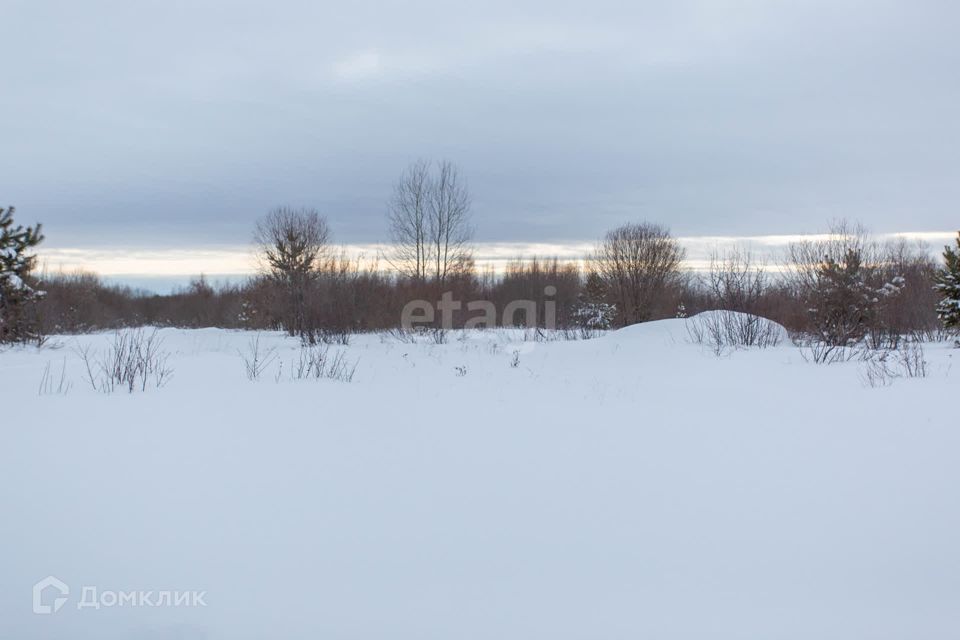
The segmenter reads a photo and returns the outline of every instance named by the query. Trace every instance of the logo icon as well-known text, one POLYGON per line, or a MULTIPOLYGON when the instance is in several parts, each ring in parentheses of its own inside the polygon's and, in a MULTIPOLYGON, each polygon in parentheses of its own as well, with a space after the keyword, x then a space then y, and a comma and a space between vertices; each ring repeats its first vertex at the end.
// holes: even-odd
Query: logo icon
POLYGON ((33 590, 33 613, 43 615, 55 613, 66 603, 69 592, 69 586, 54 576, 48 576, 34 585, 33 590), (43 603, 43 598, 44 592, 50 589, 55 590, 58 594, 54 599, 52 605, 43 603))

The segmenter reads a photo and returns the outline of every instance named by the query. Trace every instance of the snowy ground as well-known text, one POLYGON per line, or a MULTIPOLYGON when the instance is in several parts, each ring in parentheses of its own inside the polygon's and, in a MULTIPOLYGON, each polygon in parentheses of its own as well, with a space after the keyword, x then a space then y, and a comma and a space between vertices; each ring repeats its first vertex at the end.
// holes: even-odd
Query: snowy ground
POLYGON ((956 419, 960 350, 927 344, 930 375, 874 389, 863 384, 858 361, 826 366, 807 363, 793 345, 735 352, 720 358, 688 341, 682 320, 633 327, 587 342, 522 343, 516 333, 480 332, 444 345, 406 344, 373 336, 357 337, 347 351, 359 364, 353 383, 288 379, 298 343, 270 334, 285 368, 277 382, 275 362, 259 382, 247 381, 240 355, 251 334, 218 330, 162 331, 175 375, 165 388, 103 396, 85 386, 76 344, 107 345, 109 335, 58 338, 61 348, 6 350, 0 361, 0 639, 102 639, 393 638, 482 639, 731 638, 956 638, 960 633, 960 429, 956 419), (205 591, 204 606, 78 606, 84 586, 115 592, 171 592, 205 591), (52 574, 71 588, 62 610, 46 616, 32 613, 32 586, 52 574), (70 392, 37 395, 45 366, 57 376, 64 361, 70 392))

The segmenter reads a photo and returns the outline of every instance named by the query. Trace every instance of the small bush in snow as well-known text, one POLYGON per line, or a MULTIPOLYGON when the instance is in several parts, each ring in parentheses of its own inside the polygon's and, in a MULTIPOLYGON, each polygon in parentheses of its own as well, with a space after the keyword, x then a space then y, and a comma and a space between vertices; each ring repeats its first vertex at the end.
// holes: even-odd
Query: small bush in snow
POLYGON ((292 364, 291 377, 296 380, 309 379, 331 379, 346 382, 351 382, 359 362, 350 363, 346 358, 346 352, 341 350, 331 355, 329 345, 308 345, 301 348, 298 360, 292 364))
POLYGON ((540 342, 545 343, 550 342, 587 340, 595 338, 604 334, 605 330, 584 327, 557 329, 546 329, 538 327, 536 328, 524 329, 522 337, 524 342, 540 342))
POLYGON ((909 331, 905 337, 916 342, 946 342, 953 339, 954 332, 942 326, 939 325, 934 327, 909 331))
POLYGON ((142 329, 115 331, 112 344, 104 352, 94 353, 89 346, 77 350, 85 366, 86 379, 95 390, 105 393, 111 393, 117 390, 125 390, 130 393, 136 390, 144 391, 149 387, 161 388, 172 378, 173 370, 166 365, 170 354, 162 349, 162 339, 155 328, 149 333, 142 329))
POLYGON ((52 370, 50 361, 47 364, 41 378, 38 393, 40 395, 55 395, 53 394, 65 395, 72 387, 72 382, 67 379, 66 374, 66 358, 64 358, 58 373, 52 370))
MULTIPOLYGON (((398 327, 385 330, 379 333, 381 342, 394 341, 405 344, 416 344, 425 342, 439 345, 449 343, 450 331, 439 327, 432 327, 420 326, 413 328, 408 328, 398 327)), ((469 335, 465 330, 458 332, 458 340, 463 341, 467 340, 469 335)))
POLYGON ((264 370, 272 364, 276 359, 276 347, 267 348, 261 345, 260 338, 260 334, 258 334, 249 340, 246 351, 238 351, 244 363, 245 372, 248 380, 255 381, 259 379, 264 370))
POLYGON ((861 376, 865 384, 872 387, 887 386, 899 378, 924 378, 928 376, 928 364, 921 344, 916 342, 908 342, 904 341, 896 350, 864 350, 864 365, 861 376))
POLYGON ((785 330, 775 322, 755 315, 731 311, 712 311, 699 314, 686 320, 686 328, 691 342, 709 347, 718 355, 729 349, 744 347, 758 347, 763 348, 777 346, 785 337, 785 330))
POLYGON ((845 346, 832 344, 828 342, 801 336, 795 339, 795 344, 799 347, 801 355, 806 361, 811 361, 818 364, 830 364, 849 361, 862 356, 865 350, 856 345, 845 346))
POLYGON ((390 341, 394 341, 405 344, 414 344, 417 340, 417 334, 415 330, 398 327, 385 330, 379 334, 381 343, 385 343, 390 341))
POLYGON ((319 344, 336 344, 346 346, 350 344, 351 338, 351 334, 345 331, 339 331, 316 328, 305 329, 301 336, 301 341, 304 345, 309 346, 319 344))

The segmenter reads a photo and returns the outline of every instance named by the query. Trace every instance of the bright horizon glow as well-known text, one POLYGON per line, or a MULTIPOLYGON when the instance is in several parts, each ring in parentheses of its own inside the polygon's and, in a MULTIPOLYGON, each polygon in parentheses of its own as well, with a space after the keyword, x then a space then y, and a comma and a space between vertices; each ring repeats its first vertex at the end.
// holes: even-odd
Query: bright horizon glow
MULTIPOLYGON (((50 273, 86 271, 117 279, 127 276, 142 277, 242 276, 256 274, 258 265, 251 245, 224 245, 185 249, 177 248, 42 248, 38 252, 40 270, 50 273)), ((826 234, 802 235, 730 236, 705 236, 679 237, 680 241, 687 251, 686 268, 698 270, 708 266, 711 252, 739 247, 752 249, 759 260, 774 261, 782 249, 792 241, 826 239, 826 234)), ((497 273, 502 273, 507 263, 518 258, 557 258, 565 262, 576 262, 586 258, 594 246, 593 242, 568 243, 476 243, 476 262, 478 270, 492 269, 497 273)), ((956 231, 912 231, 877 235, 880 240, 904 239, 921 243, 937 253, 956 236, 956 231)), ((390 269, 386 261, 379 257, 388 246, 383 244, 334 245, 334 251, 339 251, 349 258, 371 265, 377 263, 381 268, 390 269)))

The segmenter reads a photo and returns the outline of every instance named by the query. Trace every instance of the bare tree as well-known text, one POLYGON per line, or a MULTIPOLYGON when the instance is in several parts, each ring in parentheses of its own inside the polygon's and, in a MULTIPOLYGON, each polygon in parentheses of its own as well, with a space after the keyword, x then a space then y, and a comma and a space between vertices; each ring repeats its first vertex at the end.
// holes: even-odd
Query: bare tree
POLYGON ((844 264, 847 258, 852 255, 856 256, 863 265, 875 265, 880 262, 879 247, 871 238, 869 232, 862 225, 843 220, 831 221, 827 235, 791 243, 787 249, 787 277, 801 293, 815 289, 819 283, 819 274, 823 264, 830 262, 844 264))
POLYGON ((472 248, 470 244, 473 234, 470 218, 471 201, 465 180, 461 178, 458 168, 451 161, 441 161, 438 166, 438 174, 434 180, 430 192, 430 202, 428 224, 429 237, 433 247, 434 277, 437 283, 444 284, 449 276, 464 272, 472 263, 472 248))
POLYGON ((753 255, 749 250, 733 249, 724 253, 714 252, 711 256, 710 269, 707 275, 709 290, 717 309, 755 314, 759 313, 758 306, 766 291, 768 282, 766 271, 762 265, 757 265, 753 255))
POLYGON ((669 288, 681 280, 680 265, 685 255, 684 250, 666 228, 650 223, 630 223, 610 231, 599 245, 593 255, 593 267, 604 281, 617 307, 621 324, 627 325, 652 319, 656 305, 669 288))
POLYGON ((388 218, 390 229, 390 238, 394 248, 385 256, 388 263, 401 274, 417 281, 426 281, 430 259, 427 234, 429 202, 432 183, 430 176, 430 165, 427 161, 421 160, 410 165, 394 186, 394 191, 389 204, 388 218))
POLYGON ((316 277, 321 258, 327 249, 331 234, 326 219, 313 209, 294 209, 282 207, 271 211, 257 223, 254 235, 263 269, 270 278, 280 285, 286 297, 286 309, 283 315, 285 328, 292 335, 302 335, 305 330, 306 297, 311 284, 316 277))
POLYGON ((386 257, 387 261, 402 274, 420 282, 432 280, 441 286, 451 277, 464 272, 472 265, 473 254, 471 244, 473 233, 470 216, 471 201, 468 188, 456 165, 449 161, 438 162, 434 173, 430 163, 422 160, 411 164, 396 184, 389 206, 388 219, 393 247, 386 257))

